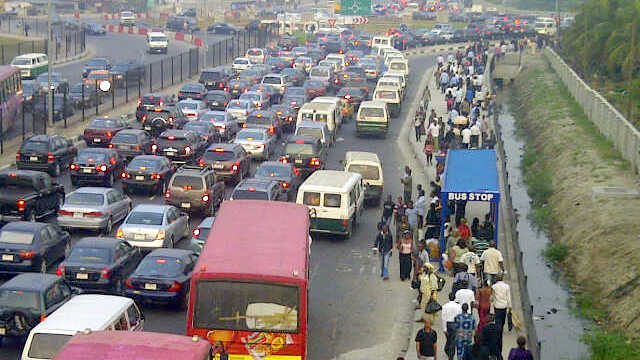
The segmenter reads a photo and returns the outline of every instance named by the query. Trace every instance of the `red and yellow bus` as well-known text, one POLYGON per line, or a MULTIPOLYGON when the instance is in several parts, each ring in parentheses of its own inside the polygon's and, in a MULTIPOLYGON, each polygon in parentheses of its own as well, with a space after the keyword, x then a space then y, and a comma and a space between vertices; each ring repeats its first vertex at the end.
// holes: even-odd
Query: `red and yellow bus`
POLYGON ((8 65, 0 65, 0 107, 2 111, 2 115, 1 119, 2 123, 2 132, 6 133, 10 129, 14 126, 18 118, 21 118, 23 97, 23 92, 20 69, 16 67, 8 65))
POLYGON ((250 200, 223 201, 191 279, 190 296, 187 317, 187 335, 205 337, 214 345, 217 360, 224 354, 234 360, 305 360, 307 352, 307 326, 310 241, 309 230, 309 214, 307 208, 293 203, 250 200))
POLYGON ((118 331, 99 331, 93 332, 88 330, 82 333, 78 333, 71 338, 54 358, 54 360, 86 360, 90 359, 113 360, 212 360, 211 344, 204 339, 196 337, 191 338, 181 335, 146 332, 118 331))

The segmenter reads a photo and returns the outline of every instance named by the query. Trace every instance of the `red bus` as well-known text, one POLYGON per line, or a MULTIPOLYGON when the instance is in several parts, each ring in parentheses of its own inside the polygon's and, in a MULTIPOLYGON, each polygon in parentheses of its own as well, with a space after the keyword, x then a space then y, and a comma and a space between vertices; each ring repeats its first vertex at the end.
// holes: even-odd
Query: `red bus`
POLYGON ((125 331, 98 331, 94 332, 87 330, 82 333, 78 333, 71 338, 54 358, 54 360, 90 360, 94 359, 107 360, 212 360, 211 344, 204 339, 196 337, 191 338, 180 335, 147 332, 125 331))
POLYGON ((0 65, 0 108, 2 111, 2 132, 6 134, 15 124, 18 118, 20 118, 22 113, 23 91, 22 86, 20 69, 16 67, 8 65, 0 65))
POLYGON ((232 360, 283 360, 306 359, 307 349, 307 329, 309 260, 310 246, 308 209, 303 206, 285 202, 250 200, 223 201, 192 275, 187 320, 187 335, 197 335, 209 339, 218 355, 226 354, 232 360))

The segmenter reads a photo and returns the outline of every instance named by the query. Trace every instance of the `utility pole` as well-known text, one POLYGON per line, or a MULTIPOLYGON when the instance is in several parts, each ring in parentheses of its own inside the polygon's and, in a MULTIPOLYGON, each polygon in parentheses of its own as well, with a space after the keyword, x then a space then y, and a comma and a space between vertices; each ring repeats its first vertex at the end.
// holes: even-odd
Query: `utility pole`
POLYGON ((556 0, 555 3, 556 21, 556 36, 559 37, 560 31, 560 23, 559 4, 559 0, 556 0))
POLYGON ((631 47, 629 56, 628 67, 627 91, 628 93, 628 102, 627 117, 629 121, 634 122, 633 115, 633 92, 632 94, 633 86, 633 74, 634 72, 636 59, 635 58, 636 36, 636 18, 634 15, 631 30, 631 47))
POLYGON ((49 63, 48 70, 48 123, 53 124, 53 96, 52 75, 52 62, 51 58, 53 53, 52 48, 52 29, 51 25, 52 21, 52 1, 48 0, 48 28, 47 37, 48 35, 47 44, 48 44, 47 49, 50 65, 49 63))
POLYGON ((583 40, 583 76, 586 81, 587 73, 587 66, 588 62, 587 57, 587 34, 588 36, 587 29, 587 13, 586 2, 587 1, 583 2, 583 23, 584 27, 583 40))

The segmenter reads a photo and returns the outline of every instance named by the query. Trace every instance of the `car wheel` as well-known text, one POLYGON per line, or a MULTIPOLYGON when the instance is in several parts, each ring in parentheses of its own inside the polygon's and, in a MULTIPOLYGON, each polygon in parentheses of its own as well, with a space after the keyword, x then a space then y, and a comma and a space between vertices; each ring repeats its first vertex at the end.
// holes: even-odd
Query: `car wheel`
POLYGON ((48 269, 47 263, 45 259, 44 258, 41 262, 40 267, 40 273, 45 274, 47 271, 47 267, 48 269))
POLYGON ((111 217, 110 216, 105 227, 104 231, 106 235, 107 235, 111 234, 113 226, 113 222, 111 217))
POLYGON ((57 177, 59 176, 61 171, 60 165, 57 161, 53 168, 51 172, 51 176, 53 177, 57 177))

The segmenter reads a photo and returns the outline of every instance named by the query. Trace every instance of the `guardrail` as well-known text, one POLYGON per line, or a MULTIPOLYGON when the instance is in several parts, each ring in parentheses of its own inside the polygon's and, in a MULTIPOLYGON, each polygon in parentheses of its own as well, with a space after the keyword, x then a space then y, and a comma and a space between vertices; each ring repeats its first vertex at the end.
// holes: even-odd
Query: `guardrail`
POLYGON ((552 49, 548 47, 542 52, 550 65, 559 76, 567 87, 574 98, 580 105, 584 111, 588 119, 597 126, 601 134, 613 143, 616 149, 621 153, 623 158, 629 161, 637 174, 640 170, 640 132, 612 105, 598 92, 594 90, 580 78, 580 76, 552 49))

